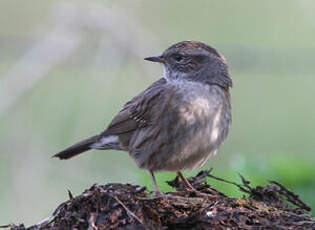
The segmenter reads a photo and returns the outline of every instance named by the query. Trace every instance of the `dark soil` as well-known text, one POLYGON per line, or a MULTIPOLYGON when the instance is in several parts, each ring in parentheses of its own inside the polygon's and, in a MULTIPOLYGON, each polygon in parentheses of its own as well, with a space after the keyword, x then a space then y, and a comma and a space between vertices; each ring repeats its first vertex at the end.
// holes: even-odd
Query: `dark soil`
POLYGON ((127 184, 116 184, 94 185, 75 198, 69 190, 69 200, 61 204, 52 215, 38 224, 25 229, 23 224, 18 226, 14 225, 2 226, 16 230, 55 229, 86 229, 90 230, 113 229, 125 229, 132 230, 150 229, 154 230, 163 229, 262 229, 315 229, 315 218, 311 217, 309 207, 299 199, 299 197, 275 181, 269 181, 269 185, 264 186, 250 187, 250 183, 241 176, 242 185, 213 176, 210 171, 201 171, 197 176, 188 179, 197 191, 186 191, 183 184, 177 177, 172 181, 168 182, 172 187, 176 188, 177 192, 170 192, 161 197, 154 197, 151 192, 140 186, 127 184), (212 187, 205 182, 206 176, 211 178, 233 184, 247 196, 242 198, 230 198, 212 187))

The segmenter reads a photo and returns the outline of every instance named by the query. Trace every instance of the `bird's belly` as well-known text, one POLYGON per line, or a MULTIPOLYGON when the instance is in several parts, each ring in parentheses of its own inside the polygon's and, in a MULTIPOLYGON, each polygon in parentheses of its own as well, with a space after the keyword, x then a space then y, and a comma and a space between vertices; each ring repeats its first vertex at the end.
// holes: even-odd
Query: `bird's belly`
POLYGON ((214 129, 211 127, 212 125, 206 122, 201 122, 198 124, 194 124, 196 127, 185 130, 182 132, 186 133, 186 137, 178 137, 176 141, 179 143, 172 153, 169 153, 168 157, 164 163, 164 170, 172 171, 187 170, 192 170, 201 167, 216 151, 223 140, 221 140, 220 131, 218 128, 214 129))
POLYGON ((205 92, 197 92, 191 91, 186 94, 182 93, 181 95, 186 95, 181 99, 174 100, 170 106, 173 109, 169 109, 165 116, 159 118, 159 123, 155 126, 151 126, 144 129, 137 136, 144 143, 131 154, 140 168, 156 171, 161 170, 169 171, 192 170, 201 166, 214 154, 226 137, 229 127, 231 115, 229 108, 226 104, 222 103, 222 96, 210 95, 205 92))
POLYGON ((173 127, 178 131, 173 136, 171 145, 173 146, 172 151, 162 151, 156 156, 160 159, 158 161, 152 160, 156 157, 153 155, 151 161, 158 162, 162 162, 162 164, 154 164, 153 170, 179 171, 180 170, 192 170, 200 167, 216 152, 220 145, 225 139, 229 124, 229 121, 226 121, 226 113, 222 107, 215 108, 214 110, 209 108, 205 101, 199 101, 200 105, 194 105, 194 108, 184 109, 179 113, 179 120, 178 125, 173 127))

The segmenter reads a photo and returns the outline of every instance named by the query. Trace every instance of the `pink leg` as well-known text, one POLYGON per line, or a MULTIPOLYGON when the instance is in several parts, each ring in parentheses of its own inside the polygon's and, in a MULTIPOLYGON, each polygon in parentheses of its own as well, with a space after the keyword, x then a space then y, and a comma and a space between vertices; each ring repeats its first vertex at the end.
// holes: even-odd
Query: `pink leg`
POLYGON ((179 170, 177 173, 178 175, 184 183, 187 188, 191 190, 195 190, 193 187, 189 182, 179 170))
POLYGON ((151 176, 152 182, 153 182, 154 192, 156 196, 160 196, 162 194, 159 189, 157 185, 157 184, 153 171, 149 170, 149 172, 151 176))

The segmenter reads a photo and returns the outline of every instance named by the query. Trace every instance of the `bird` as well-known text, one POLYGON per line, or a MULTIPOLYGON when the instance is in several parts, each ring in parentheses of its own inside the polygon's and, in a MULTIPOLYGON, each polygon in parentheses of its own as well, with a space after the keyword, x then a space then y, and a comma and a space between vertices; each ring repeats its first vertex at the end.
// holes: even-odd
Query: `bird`
POLYGON ((158 171, 165 171, 176 172, 188 190, 195 190, 189 182, 183 175, 181 171, 186 170, 193 170, 202 166, 209 158, 215 154, 227 137, 231 124, 231 104, 230 90, 232 86, 232 81, 226 59, 213 47, 203 42, 187 40, 176 43, 167 48, 161 55, 144 58, 145 60, 162 64, 164 72, 162 77, 153 83, 146 89, 126 103, 119 112, 112 120, 105 130, 98 134, 80 141, 52 156, 63 160, 71 158, 92 149, 103 150, 120 150, 128 152, 140 169, 147 170, 151 176, 154 192, 157 196, 162 194, 158 187, 154 173, 158 171))

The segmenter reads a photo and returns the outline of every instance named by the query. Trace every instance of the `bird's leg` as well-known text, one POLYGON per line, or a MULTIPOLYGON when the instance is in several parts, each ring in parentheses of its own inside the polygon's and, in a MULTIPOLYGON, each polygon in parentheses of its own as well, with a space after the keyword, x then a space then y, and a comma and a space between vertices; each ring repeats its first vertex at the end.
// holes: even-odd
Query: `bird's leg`
POLYGON ((190 190, 195 191, 195 189, 190 183, 179 170, 177 173, 178 175, 184 183, 186 187, 190 190))
POLYGON ((156 196, 161 196, 162 194, 159 189, 157 185, 157 184, 154 174, 152 170, 149 170, 149 172, 151 176, 152 182, 153 182, 154 192, 156 196))
POLYGON ((196 193, 197 195, 203 197, 207 197, 209 199, 213 199, 216 197, 212 195, 207 193, 201 192, 200 192, 193 187, 190 183, 183 175, 179 170, 177 173, 178 175, 184 183, 188 191, 196 193))

